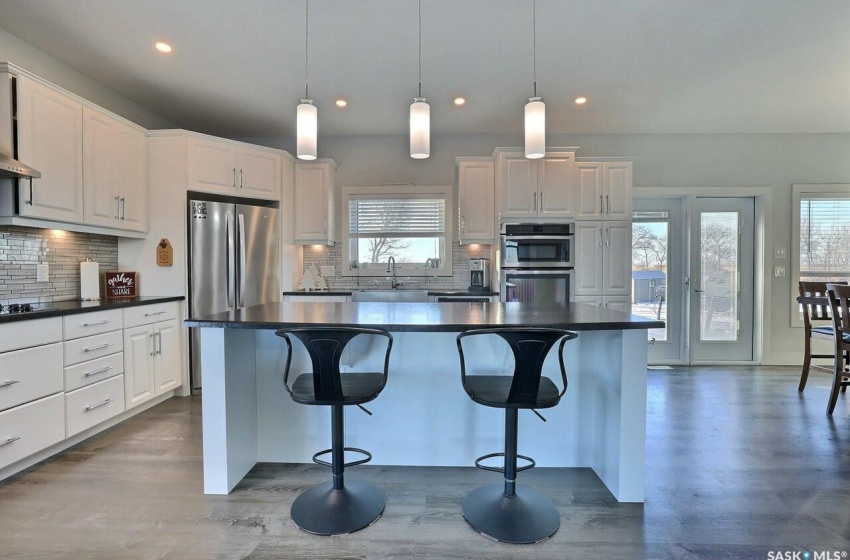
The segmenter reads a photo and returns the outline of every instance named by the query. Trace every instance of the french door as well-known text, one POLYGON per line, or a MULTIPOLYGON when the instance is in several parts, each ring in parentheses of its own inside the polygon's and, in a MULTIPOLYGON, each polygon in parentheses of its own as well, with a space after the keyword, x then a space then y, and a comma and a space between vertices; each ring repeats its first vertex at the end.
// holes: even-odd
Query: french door
POLYGON ((691 227, 691 250, 689 283, 690 295, 690 362, 713 361, 753 361, 753 347, 755 206, 753 198, 695 198, 692 206, 691 227))

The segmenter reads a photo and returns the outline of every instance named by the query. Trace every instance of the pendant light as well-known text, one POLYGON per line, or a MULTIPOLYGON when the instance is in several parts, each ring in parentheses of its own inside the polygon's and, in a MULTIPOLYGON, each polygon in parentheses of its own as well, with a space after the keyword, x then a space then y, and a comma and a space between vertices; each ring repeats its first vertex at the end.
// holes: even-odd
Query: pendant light
POLYGON ((309 19, 309 0, 305 0, 305 95, 297 107, 296 121, 297 129, 297 158, 304 160, 315 160, 317 156, 317 108, 309 97, 308 90, 308 47, 309 29, 308 25, 309 19))
POLYGON ((410 157, 416 159, 427 159, 430 155, 430 107, 422 95, 421 86, 421 0, 419 0, 419 92, 418 97, 414 97, 410 109, 410 157))
POLYGON ((524 110, 525 148, 525 157, 529 159, 537 159, 545 156, 545 105, 542 100, 542 97, 537 97, 536 82, 536 0, 533 0, 533 57, 534 91, 533 97, 529 98, 524 110))

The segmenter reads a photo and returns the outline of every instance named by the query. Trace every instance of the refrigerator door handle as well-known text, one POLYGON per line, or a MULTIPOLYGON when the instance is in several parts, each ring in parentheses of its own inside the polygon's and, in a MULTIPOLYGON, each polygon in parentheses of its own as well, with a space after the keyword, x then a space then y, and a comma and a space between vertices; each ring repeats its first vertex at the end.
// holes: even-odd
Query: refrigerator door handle
POLYGON ((232 226, 232 222, 233 214, 227 212, 226 217, 226 230, 227 246, 225 262, 226 264, 226 289, 227 307, 234 308, 235 271, 232 261, 235 246, 234 239, 234 230, 232 226))
POLYGON ((246 282, 246 258, 245 235, 245 229, 244 214, 239 214, 238 218, 239 236, 239 286, 238 299, 237 304, 239 308, 244 307, 244 303, 246 282))

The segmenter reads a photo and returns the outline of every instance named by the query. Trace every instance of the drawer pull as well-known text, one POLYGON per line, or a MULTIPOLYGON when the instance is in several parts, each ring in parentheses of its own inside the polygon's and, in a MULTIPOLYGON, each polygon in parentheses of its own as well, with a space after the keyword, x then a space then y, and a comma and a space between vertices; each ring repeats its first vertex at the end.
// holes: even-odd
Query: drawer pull
POLYGON ((89 372, 85 373, 83 377, 88 377, 108 371, 114 368, 114 366, 108 366, 103 368, 89 372))
POLYGON ((145 313, 144 316, 147 317, 153 316, 160 315, 165 313, 164 309, 163 311, 161 311, 150 313, 145 313))
POLYGON ((1 383, 0 384, 0 388, 7 387, 15 384, 20 382, 17 380, 11 380, 1 383))
POLYGON ((106 319, 108 320, 104 320, 96 322, 85 323, 81 326, 86 327, 99 325, 106 324, 111 322, 113 321, 106 319))
POLYGON ((0 447, 13 443, 16 441, 22 439, 19 437, 11 437, 4 441, 5 442, 0 443, 0 447))
POLYGON ((84 349, 84 352, 89 352, 107 348, 113 345, 112 343, 108 343, 100 345, 91 347, 89 347, 84 349))
POLYGON ((98 408, 106 405, 114 401, 116 399, 112 398, 109 398, 104 400, 104 401, 94 405, 87 406, 85 409, 86 412, 91 411, 98 408))

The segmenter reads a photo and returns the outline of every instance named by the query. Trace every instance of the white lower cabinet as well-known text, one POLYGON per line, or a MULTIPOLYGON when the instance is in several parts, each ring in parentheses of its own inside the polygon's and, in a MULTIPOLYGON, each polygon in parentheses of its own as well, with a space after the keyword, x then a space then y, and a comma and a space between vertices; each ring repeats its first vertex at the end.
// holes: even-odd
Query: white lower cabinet
POLYGON ((0 413, 0 469, 65 439, 65 398, 63 392, 22 405, 0 413))
POLYGON ((63 390, 62 369, 62 343, 54 343, 0 354, 0 410, 4 410, 63 390))
POLYGON ((178 387, 181 383, 180 335, 176 318, 165 321, 124 329, 125 365, 125 392, 126 408, 131 408, 178 387))
POLYGON ((124 386, 124 380, 122 374, 113 377, 65 394, 66 437, 70 437, 113 417, 125 411, 124 386))

